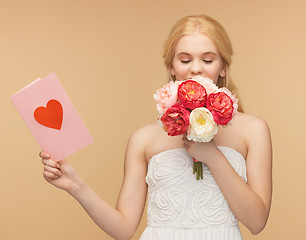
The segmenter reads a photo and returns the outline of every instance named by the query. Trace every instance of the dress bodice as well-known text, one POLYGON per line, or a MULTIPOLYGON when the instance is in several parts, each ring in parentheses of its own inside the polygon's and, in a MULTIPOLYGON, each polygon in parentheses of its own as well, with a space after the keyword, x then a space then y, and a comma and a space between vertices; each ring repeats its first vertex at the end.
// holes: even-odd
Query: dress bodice
MULTIPOLYGON (((237 227, 238 221, 230 209, 221 191, 215 181, 211 173, 205 164, 203 164, 203 180, 196 180, 196 176, 193 173, 193 159, 184 148, 175 148, 158 153, 151 158, 148 165, 148 170, 146 180, 149 189, 148 204, 148 227, 163 229, 175 228, 180 229, 194 229, 194 231, 199 231, 196 229, 205 229, 211 231, 211 228, 226 228, 237 227)), ((245 160, 241 154, 232 148, 222 146, 218 146, 219 149, 242 179, 247 183, 246 168, 245 160)), ((241 239, 240 232, 235 234, 240 238, 225 238, 228 239, 241 239)), ((151 238, 141 238, 144 239, 153 239, 151 238)))

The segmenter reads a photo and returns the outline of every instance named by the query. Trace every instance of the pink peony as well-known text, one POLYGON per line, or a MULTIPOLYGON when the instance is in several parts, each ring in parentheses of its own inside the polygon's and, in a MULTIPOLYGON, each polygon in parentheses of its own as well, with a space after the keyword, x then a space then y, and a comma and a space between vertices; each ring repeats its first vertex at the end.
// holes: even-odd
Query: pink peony
POLYGON ((192 77, 192 80, 196 81, 202 85, 205 89, 207 93, 208 96, 209 94, 217 92, 218 88, 213 82, 210 78, 205 78, 201 76, 197 76, 199 75, 192 77))
POLYGON ((160 114, 164 114, 172 105, 176 103, 177 99, 177 97, 178 83, 176 83, 172 81, 170 81, 170 82, 163 86, 163 88, 158 89, 156 93, 155 95, 154 93, 154 99, 157 103, 157 109, 160 114))

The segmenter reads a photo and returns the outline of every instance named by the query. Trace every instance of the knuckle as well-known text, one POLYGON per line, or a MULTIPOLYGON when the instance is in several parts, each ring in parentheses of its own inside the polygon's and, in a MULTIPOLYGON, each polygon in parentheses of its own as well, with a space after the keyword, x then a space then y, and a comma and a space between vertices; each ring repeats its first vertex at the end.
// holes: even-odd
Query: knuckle
POLYGON ((40 157, 43 158, 49 159, 50 157, 48 153, 44 151, 41 151, 39 154, 40 157))
POLYGON ((43 174, 44 178, 48 178, 49 176, 47 171, 44 171, 43 174))
POLYGON ((56 163, 52 160, 43 158, 42 161, 45 166, 56 167, 56 163))
POLYGON ((44 171, 44 177, 47 178, 55 178, 55 175, 52 173, 48 171, 44 171))
POLYGON ((49 159, 50 163, 50 166, 54 167, 55 169, 57 165, 57 163, 53 160, 49 159))
POLYGON ((56 173, 57 176, 60 176, 61 175, 61 171, 57 170, 56 173))

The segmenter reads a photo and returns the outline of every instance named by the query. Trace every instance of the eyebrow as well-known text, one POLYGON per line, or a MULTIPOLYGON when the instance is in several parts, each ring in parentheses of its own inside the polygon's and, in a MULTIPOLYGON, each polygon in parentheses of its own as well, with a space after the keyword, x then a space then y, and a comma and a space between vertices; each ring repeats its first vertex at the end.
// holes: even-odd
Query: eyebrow
MULTIPOLYGON (((207 52, 206 52, 201 55, 210 55, 211 54, 216 56, 218 55, 214 52, 211 51, 207 52)), ((184 55, 192 55, 190 53, 186 52, 181 52, 177 54, 177 56, 184 55)))

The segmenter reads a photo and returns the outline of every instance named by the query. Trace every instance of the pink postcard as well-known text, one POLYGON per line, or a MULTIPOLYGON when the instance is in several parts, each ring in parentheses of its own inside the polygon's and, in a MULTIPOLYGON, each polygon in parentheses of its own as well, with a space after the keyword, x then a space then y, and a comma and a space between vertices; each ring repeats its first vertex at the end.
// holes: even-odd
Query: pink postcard
POLYGON ((57 161, 62 159, 95 142, 73 105, 57 77, 54 72, 47 76, 43 78, 39 78, 12 96, 11 95, 11 100, 42 149, 50 153, 52 159, 57 161))

